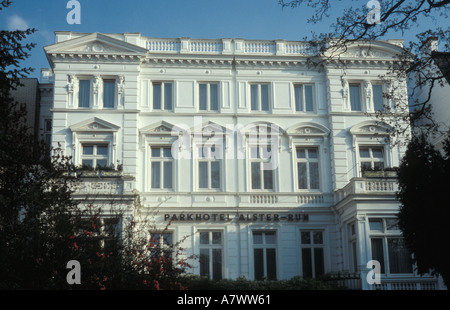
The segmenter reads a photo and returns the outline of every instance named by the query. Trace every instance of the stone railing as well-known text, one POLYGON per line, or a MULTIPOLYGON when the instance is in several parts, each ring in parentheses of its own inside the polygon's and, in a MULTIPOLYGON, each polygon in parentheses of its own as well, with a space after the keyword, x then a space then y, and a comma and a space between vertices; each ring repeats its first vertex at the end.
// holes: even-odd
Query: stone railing
POLYGON ((378 194, 376 193, 385 194, 395 194, 398 189, 398 184, 396 179, 390 178, 353 178, 345 187, 336 192, 335 197, 336 201, 339 201, 350 195, 359 194, 378 194))
POLYGON ((267 40, 254 40, 232 39, 202 39, 180 38, 169 39, 147 38, 144 45, 150 53, 195 54, 232 55, 273 55, 296 56, 307 56, 316 55, 317 49, 307 42, 277 40, 273 41, 267 40))
POLYGON ((421 278, 416 280, 405 281, 397 280, 385 281, 381 280, 381 284, 375 285, 374 289, 379 290, 434 290, 438 289, 438 282, 435 280, 426 279, 422 280, 421 278))

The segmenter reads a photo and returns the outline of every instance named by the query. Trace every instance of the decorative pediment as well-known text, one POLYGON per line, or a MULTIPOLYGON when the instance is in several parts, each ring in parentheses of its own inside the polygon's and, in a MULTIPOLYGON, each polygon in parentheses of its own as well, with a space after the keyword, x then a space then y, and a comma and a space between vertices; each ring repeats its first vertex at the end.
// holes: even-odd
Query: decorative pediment
POLYGON ((120 127, 108 122, 98 118, 94 117, 85 121, 70 126, 70 130, 73 132, 114 132, 119 131, 120 127))
POLYGON ((209 122, 205 122, 199 126, 197 125, 191 128, 191 132, 194 134, 201 134, 205 136, 216 135, 214 136, 221 135, 221 134, 225 135, 229 132, 232 132, 232 130, 216 123, 211 121, 207 121, 209 122))
POLYGON ((162 134, 167 135, 171 135, 172 130, 174 125, 164 121, 161 121, 147 126, 141 129, 140 128, 140 133, 143 134, 149 134, 160 135, 162 134))
POLYGON ((373 121, 367 121, 358 124, 354 126, 350 129, 350 133, 353 135, 385 135, 383 136, 389 135, 390 130, 391 132, 391 127, 385 123, 373 121))
POLYGON ((306 122, 308 123, 301 123, 303 124, 293 126, 287 130, 287 134, 290 136, 328 136, 330 132, 330 130, 326 127, 320 124, 311 122, 306 122))
POLYGON ((44 48, 46 52, 50 54, 55 53, 72 53, 95 54, 139 54, 144 55, 148 52, 146 49, 127 42, 110 37, 110 36, 98 33, 93 33, 73 39, 57 43, 44 48))
POLYGON ((345 49, 343 47, 341 51, 333 50, 328 51, 334 55, 338 55, 342 58, 346 59, 363 60, 374 60, 378 59, 383 60, 391 60, 405 53, 405 51, 402 47, 402 42, 399 42, 399 40, 394 40, 390 41, 384 41, 356 42, 348 43, 345 49))

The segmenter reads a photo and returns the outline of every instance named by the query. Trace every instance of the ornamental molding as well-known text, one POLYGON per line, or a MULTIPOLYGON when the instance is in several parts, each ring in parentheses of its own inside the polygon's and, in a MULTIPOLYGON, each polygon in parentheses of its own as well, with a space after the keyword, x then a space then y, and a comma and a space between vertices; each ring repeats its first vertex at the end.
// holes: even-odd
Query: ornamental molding
POLYGON ((69 127, 72 132, 114 132, 119 131, 120 127, 108 122, 98 118, 94 117, 89 119, 73 125, 69 127))

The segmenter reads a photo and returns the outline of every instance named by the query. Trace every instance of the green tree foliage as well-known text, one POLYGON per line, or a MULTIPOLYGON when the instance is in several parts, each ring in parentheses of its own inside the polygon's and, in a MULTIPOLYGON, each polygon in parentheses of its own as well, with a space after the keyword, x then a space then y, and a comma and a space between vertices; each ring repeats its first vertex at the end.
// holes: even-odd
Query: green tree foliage
MULTIPOLYGON (((51 156, 44 142, 39 143, 26 124, 26 106, 16 102, 11 96, 11 91, 20 85, 20 78, 25 77, 32 68, 21 68, 20 62, 29 56, 29 52, 35 44, 22 45, 22 41, 37 30, 29 29, 24 31, 0 31, 0 228, 0 289, 184 289, 179 277, 189 265, 177 255, 181 249, 175 246, 165 248, 162 254, 160 243, 155 243, 148 234, 148 230, 143 232, 136 229, 135 223, 123 221, 124 216, 121 205, 110 201, 111 205, 93 206, 86 201, 76 201, 73 194, 81 180, 72 174, 75 170, 69 157, 56 147, 51 156), (77 260, 81 266, 81 284, 69 285, 66 277, 69 271, 66 264, 72 260, 77 260), (108 219, 107 221, 101 207, 108 207, 108 219), (117 229, 111 230, 112 224, 122 225, 117 229)), ((0 12, 11 5, 11 1, 1 1, 0 12)))
POLYGON ((409 145, 398 172, 399 187, 398 198, 401 204, 399 215, 399 226, 403 234, 406 245, 414 257, 419 273, 423 274, 433 270, 442 276, 448 288, 450 284, 450 250, 448 246, 448 239, 450 235, 450 210, 449 206, 450 196, 450 138, 447 142, 443 152, 438 151, 428 141, 424 134, 413 138, 409 145))

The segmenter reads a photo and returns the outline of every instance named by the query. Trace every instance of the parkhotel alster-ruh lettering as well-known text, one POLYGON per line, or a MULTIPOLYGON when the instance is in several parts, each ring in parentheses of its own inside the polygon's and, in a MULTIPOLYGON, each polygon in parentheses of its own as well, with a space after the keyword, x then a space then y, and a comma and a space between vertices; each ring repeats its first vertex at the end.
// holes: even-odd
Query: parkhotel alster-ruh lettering
POLYGON ((199 222, 206 221, 217 221, 226 222, 231 221, 236 218, 240 222, 276 222, 280 221, 297 222, 303 221, 304 222, 309 221, 309 215, 301 213, 285 214, 281 215, 276 213, 263 213, 241 214, 233 215, 222 213, 218 214, 214 213, 213 214, 205 213, 182 213, 180 214, 164 214, 164 220, 167 221, 177 222, 178 221, 195 221, 199 222))

